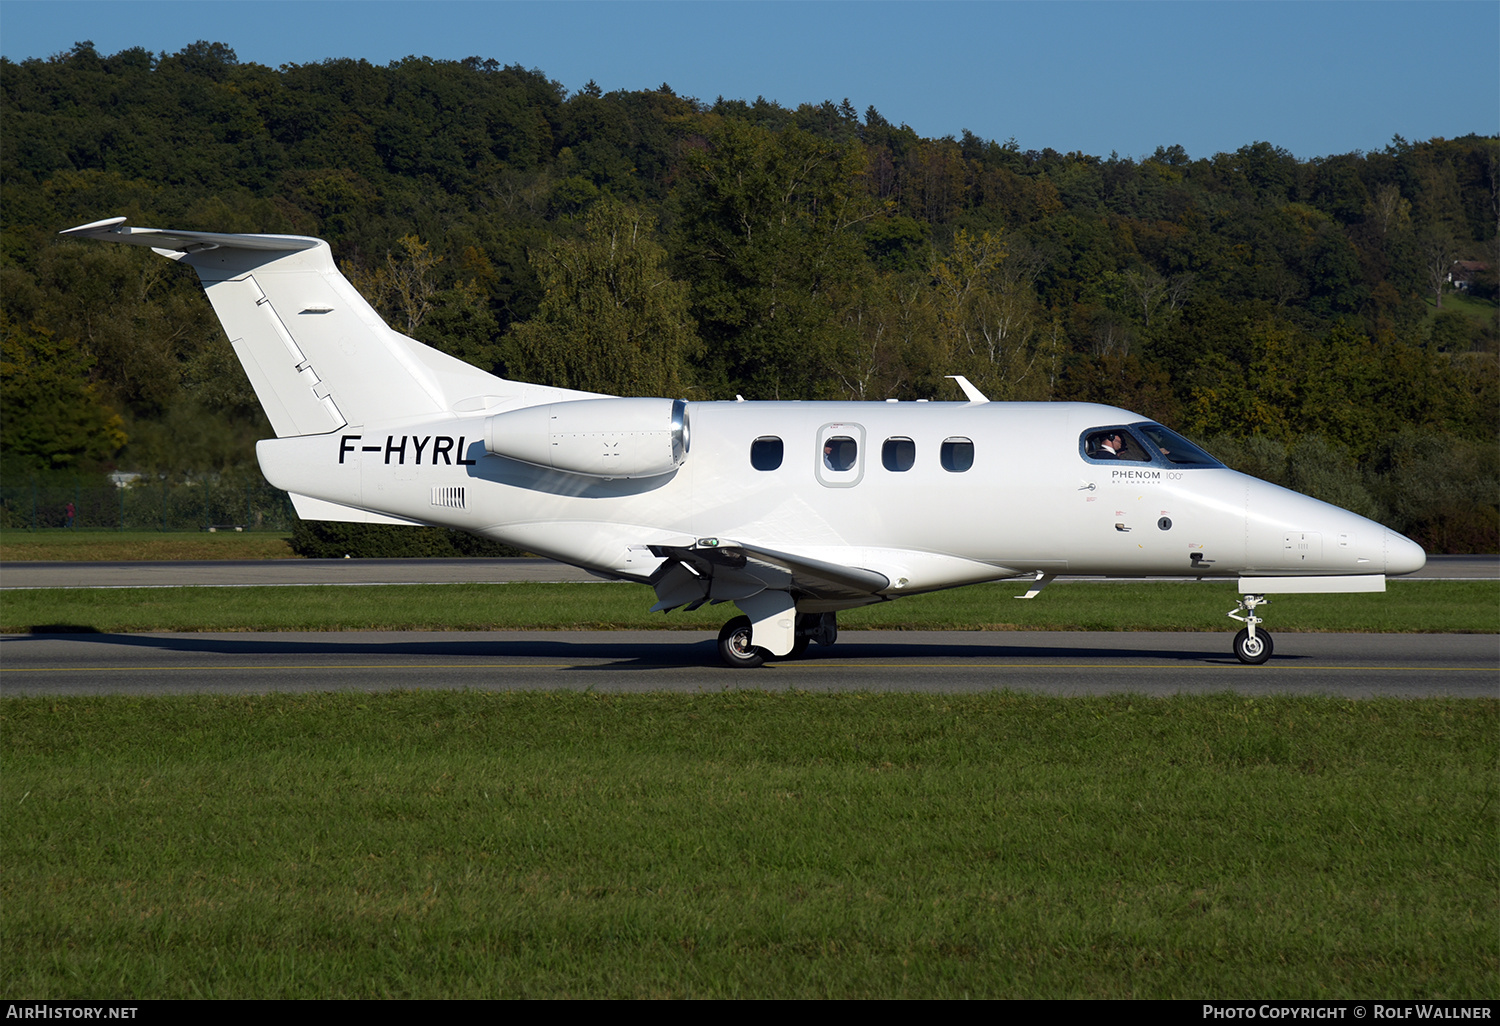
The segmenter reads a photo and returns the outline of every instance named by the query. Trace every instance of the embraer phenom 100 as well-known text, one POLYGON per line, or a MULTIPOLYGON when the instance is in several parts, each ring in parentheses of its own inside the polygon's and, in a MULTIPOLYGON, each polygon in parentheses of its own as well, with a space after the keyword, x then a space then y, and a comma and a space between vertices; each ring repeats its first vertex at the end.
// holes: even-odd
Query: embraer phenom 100
POLYGON ((1386 576, 1412 573, 1426 563, 1421 547, 1381 525, 1334 506, 1230 470, 1175 432, 1120 408, 1082 403, 992 403, 960 377, 967 402, 689 402, 668 398, 622 398, 503 380, 391 330, 335 267, 327 242, 311 237, 223 234, 131 228, 115 217, 61 233, 140 245, 194 267, 277 436, 257 443, 258 459, 268 481, 288 492, 302 519, 450 527, 504 542, 611 578, 650 584, 663 611, 731 601, 742 612, 721 630, 718 649, 728 665, 747 667, 836 640, 836 611, 978 582, 1025 578, 1029 599, 1056 576, 1237 578, 1241 599, 1229 616, 1244 622, 1232 646, 1240 661, 1262 663, 1273 645, 1256 611, 1269 594, 1384 591, 1386 576))

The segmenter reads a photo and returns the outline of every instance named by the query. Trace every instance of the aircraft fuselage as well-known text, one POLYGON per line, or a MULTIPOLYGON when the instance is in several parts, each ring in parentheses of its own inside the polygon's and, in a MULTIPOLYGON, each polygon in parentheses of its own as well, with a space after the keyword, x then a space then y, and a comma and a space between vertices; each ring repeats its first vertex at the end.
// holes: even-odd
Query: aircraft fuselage
POLYGON ((274 484, 296 493, 388 515, 470 531, 603 573, 645 580, 660 561, 645 546, 723 538, 886 572, 894 595, 1039 572, 1076 575, 1209 577, 1407 573, 1426 558, 1413 543, 1356 514, 1219 466, 1179 465, 1154 453, 1151 462, 1091 459, 1083 450, 1083 437, 1106 426, 1138 424, 1143 418, 1119 408, 1075 403, 941 403, 705 402, 686 405, 688 440, 679 466, 654 476, 615 478, 569 472, 486 452, 487 414, 380 427, 347 427, 335 433, 262 442, 262 462, 274 484), (824 450, 834 438, 841 451, 833 462, 824 450))

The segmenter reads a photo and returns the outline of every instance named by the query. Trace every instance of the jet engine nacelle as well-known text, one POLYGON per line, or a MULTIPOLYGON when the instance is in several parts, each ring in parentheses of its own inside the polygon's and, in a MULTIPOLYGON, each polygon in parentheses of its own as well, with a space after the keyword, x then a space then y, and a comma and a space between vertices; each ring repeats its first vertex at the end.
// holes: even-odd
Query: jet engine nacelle
POLYGON ((690 441, 685 401, 656 398, 604 398, 551 403, 498 414, 486 419, 486 452, 557 470, 604 478, 654 477, 671 473, 683 463, 690 441))

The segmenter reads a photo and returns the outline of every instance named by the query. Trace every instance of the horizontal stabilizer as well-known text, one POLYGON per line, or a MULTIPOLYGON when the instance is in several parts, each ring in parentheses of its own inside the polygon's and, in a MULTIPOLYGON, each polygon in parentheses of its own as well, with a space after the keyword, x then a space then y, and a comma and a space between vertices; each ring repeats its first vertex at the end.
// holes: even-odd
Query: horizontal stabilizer
POLYGON ((114 217, 59 232, 64 237, 96 239, 146 246, 154 249, 182 253, 204 251, 223 247, 268 252, 283 252, 315 248, 321 241, 313 237, 269 235, 251 235, 181 231, 125 226, 126 217, 114 217))

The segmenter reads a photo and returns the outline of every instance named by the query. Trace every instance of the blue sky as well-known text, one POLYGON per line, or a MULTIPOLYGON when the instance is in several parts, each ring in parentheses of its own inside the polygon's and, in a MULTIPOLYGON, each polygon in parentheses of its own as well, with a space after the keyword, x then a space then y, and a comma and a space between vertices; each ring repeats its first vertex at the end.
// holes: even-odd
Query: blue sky
POLYGON ((1410 140, 1500 132, 1500 4, 1492 0, 1345 2, 901 2, 528 2, 369 0, 139 0, 0 0, 0 53, 12 60, 51 56, 86 38, 105 54, 136 45, 170 53, 199 38, 228 43, 241 59, 273 66, 355 56, 381 65, 410 54, 453 60, 472 55, 539 69, 573 91, 593 78, 604 90, 671 87, 699 99, 766 97, 788 105, 848 97, 860 112, 872 104, 889 120, 931 137, 970 132, 1027 148, 1144 156, 1160 145, 1181 144, 1196 158, 1266 140, 1303 158, 1384 147, 1396 133, 1410 140))

